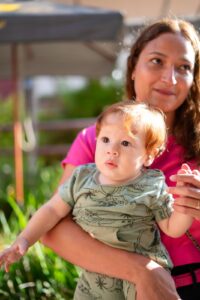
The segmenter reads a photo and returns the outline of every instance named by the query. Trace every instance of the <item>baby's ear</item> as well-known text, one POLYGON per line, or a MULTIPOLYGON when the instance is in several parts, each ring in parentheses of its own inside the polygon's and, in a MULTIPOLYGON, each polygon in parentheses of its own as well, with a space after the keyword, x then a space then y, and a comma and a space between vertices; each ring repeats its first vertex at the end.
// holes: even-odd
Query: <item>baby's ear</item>
POLYGON ((148 155, 145 162, 144 163, 145 168, 146 167, 150 166, 153 162, 154 160, 154 156, 152 155, 148 155))

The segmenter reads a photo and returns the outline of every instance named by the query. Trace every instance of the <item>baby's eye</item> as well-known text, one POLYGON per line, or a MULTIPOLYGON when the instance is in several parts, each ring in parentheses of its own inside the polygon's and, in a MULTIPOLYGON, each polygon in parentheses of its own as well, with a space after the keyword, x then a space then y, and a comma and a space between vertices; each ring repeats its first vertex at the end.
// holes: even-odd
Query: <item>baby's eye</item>
POLYGON ((131 145, 131 143, 125 140, 120 143, 125 147, 127 147, 131 145))
POLYGON ((107 137, 102 137, 101 139, 103 143, 108 143, 109 142, 109 138, 107 137))

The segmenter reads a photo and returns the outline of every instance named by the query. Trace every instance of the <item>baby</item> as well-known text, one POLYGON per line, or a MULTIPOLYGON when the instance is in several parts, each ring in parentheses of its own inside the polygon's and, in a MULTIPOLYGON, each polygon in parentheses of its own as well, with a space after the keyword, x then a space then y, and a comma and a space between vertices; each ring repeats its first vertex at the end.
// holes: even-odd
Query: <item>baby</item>
MULTIPOLYGON (((5 270, 9 271, 9 266, 16 261, 43 235, 53 227, 72 210, 74 218, 81 227, 95 238, 109 245, 129 251, 133 251, 151 258, 167 269, 171 268, 172 264, 167 252, 161 242, 158 225, 163 232, 172 237, 178 237, 185 233, 193 221, 192 217, 173 211, 172 207, 173 199, 171 195, 166 192, 165 178, 161 171, 147 168, 164 149, 167 136, 164 117, 161 111, 143 103, 135 103, 131 101, 125 101, 110 106, 98 117, 96 125, 96 142, 95 163, 88 164, 77 167, 71 177, 61 186, 56 194, 34 214, 27 226, 20 234, 12 245, 0 254, 0 265, 4 264, 5 270)), ((136 299, 136 291, 133 284, 117 279, 83 270, 74 295, 75 300, 101 299, 106 300, 129 299, 136 299)))

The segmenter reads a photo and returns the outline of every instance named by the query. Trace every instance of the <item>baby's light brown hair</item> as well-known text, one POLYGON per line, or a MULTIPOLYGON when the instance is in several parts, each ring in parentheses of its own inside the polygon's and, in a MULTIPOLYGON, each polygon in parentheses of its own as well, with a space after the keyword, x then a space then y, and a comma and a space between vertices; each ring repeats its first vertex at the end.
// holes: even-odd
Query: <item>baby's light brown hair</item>
POLYGON ((126 128, 130 136, 134 137, 134 133, 137 129, 137 126, 141 126, 144 131, 145 137, 145 147, 148 154, 154 157, 158 156, 164 151, 167 138, 167 131, 165 121, 165 117, 163 113, 160 109, 153 107, 145 103, 141 103, 130 101, 123 101, 112 105, 106 108, 99 116, 96 123, 96 136, 98 137, 99 134, 104 121, 107 116, 111 114, 119 114, 123 118, 123 122, 122 126, 126 128))

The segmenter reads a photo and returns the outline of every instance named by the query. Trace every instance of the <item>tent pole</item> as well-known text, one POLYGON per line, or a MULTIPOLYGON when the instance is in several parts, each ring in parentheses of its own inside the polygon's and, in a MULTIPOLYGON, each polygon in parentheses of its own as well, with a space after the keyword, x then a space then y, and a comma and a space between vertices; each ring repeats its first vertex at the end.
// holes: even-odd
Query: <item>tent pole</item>
POLYGON ((20 121, 20 100, 18 84, 18 51, 17 44, 13 44, 11 45, 12 67, 12 79, 14 88, 13 97, 13 115, 14 123, 13 127, 14 137, 14 149, 15 171, 15 188, 16 198, 17 202, 22 203, 23 203, 24 197, 24 190, 23 169, 23 156, 21 144, 22 142, 22 129, 20 121))

